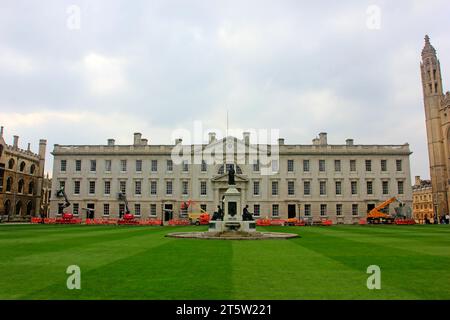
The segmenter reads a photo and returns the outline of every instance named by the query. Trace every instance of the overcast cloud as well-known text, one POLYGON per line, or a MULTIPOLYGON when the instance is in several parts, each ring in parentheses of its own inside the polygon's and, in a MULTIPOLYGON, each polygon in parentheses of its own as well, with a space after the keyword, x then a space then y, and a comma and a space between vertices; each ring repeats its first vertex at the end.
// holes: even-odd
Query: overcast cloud
POLYGON ((362 1, 239 1, 91 1, 36 1, 0 0, 0 124, 5 126, 5 139, 11 144, 14 133, 20 136, 20 146, 25 147, 28 141, 36 151, 39 138, 46 138, 49 144, 46 171, 51 172, 51 150, 54 144, 105 144, 107 138, 115 138, 117 143, 131 144, 133 132, 138 131, 152 143, 173 143, 173 131, 182 128, 190 130, 195 120, 202 120, 204 128, 225 129, 227 108, 230 115, 230 128, 278 128, 288 144, 308 144, 321 131, 329 132, 328 143, 339 144, 349 137, 362 144, 397 144, 410 143, 412 175, 429 176, 425 126, 419 66, 424 35, 429 34, 440 58, 445 89, 450 90, 450 2, 446 0, 362 1), (381 8, 380 30, 367 28, 367 9, 371 4, 381 8), (80 8, 80 29, 73 29, 73 12, 72 8, 80 8))

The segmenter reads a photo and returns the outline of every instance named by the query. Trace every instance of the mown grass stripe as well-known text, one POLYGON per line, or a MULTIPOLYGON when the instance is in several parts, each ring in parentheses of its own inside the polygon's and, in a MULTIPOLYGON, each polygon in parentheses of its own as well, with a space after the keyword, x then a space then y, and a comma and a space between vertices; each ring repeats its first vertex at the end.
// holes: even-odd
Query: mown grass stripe
POLYGON ((164 238, 166 232, 206 230, 206 227, 160 227, 62 226, 0 226, 0 298, 55 299, 291 299, 450 299, 450 277, 447 272, 450 256, 448 230, 440 226, 411 227, 381 226, 281 227, 257 228, 263 230, 300 233, 301 238, 277 241, 222 241, 164 238), (65 270, 69 264, 78 264, 82 269, 82 291, 70 291, 65 288, 66 275, 65 270), (382 290, 368 290, 365 285, 367 278, 366 269, 369 264, 379 264, 382 270, 382 290))

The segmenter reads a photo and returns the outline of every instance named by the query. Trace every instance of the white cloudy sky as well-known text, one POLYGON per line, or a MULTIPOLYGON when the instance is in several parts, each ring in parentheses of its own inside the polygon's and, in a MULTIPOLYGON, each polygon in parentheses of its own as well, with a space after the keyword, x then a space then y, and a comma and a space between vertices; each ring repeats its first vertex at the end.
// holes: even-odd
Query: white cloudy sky
POLYGON ((5 126, 5 138, 11 144, 13 134, 19 135, 22 148, 30 141, 36 151, 38 138, 46 138, 49 144, 47 171, 51 171, 51 150, 54 144, 104 144, 107 138, 116 138, 117 143, 131 144, 133 132, 139 131, 153 143, 172 143, 174 130, 181 128, 190 130, 195 120, 202 121, 204 128, 224 128, 227 108, 230 115, 230 128, 279 128, 287 143, 307 144, 321 131, 329 132, 329 143, 343 143, 346 138, 355 138, 355 143, 372 144, 401 144, 409 142, 414 153, 411 158, 412 175, 429 176, 419 64, 424 35, 428 33, 440 56, 444 86, 450 89, 450 2, 446 0, 365 1, 361 0, 332 2, 291 0, 271 1, 252 0, 104 1, 51 0, 39 1, 0 0, 0 124, 5 126), (367 7, 377 5, 381 10, 380 30, 367 28, 367 7), (72 4, 80 8, 80 29, 74 29, 73 11, 68 10, 72 4))

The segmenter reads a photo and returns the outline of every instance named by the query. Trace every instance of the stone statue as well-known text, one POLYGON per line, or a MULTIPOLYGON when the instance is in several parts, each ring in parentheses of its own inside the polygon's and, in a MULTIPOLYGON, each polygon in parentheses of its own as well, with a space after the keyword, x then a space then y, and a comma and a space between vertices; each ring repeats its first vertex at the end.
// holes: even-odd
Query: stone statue
POLYGON ((228 171, 228 185, 235 185, 235 172, 234 167, 235 166, 231 165, 229 170, 228 171))
POLYGON ((224 216, 224 212, 221 206, 219 204, 218 209, 218 211, 217 211, 219 215, 220 220, 223 220, 224 216))
POLYGON ((211 220, 215 221, 219 220, 223 220, 223 211, 221 207, 220 206, 216 206, 218 207, 218 210, 214 212, 213 216, 211 220))
POLYGON ((210 219, 213 221, 222 220, 219 218, 219 214, 216 210, 213 214, 212 218, 210 219))
POLYGON ((242 217, 243 221, 253 221, 253 216, 248 210, 248 206, 247 204, 243 210, 243 215, 242 217))

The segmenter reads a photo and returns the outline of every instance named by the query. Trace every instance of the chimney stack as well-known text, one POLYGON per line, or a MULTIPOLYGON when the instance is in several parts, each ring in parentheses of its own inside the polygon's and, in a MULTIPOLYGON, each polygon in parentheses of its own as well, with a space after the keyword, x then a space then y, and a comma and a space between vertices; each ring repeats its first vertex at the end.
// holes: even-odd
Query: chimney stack
POLYGON ((175 145, 181 144, 182 143, 182 139, 181 138, 177 138, 176 140, 175 138, 175 145))
POLYGON ((142 136, 142 134, 137 132, 135 133, 134 134, 134 145, 140 145, 142 136))
POLYGON ((243 136, 244 142, 247 146, 248 145, 250 144, 250 132, 243 132, 243 136))
POLYGON ((321 145, 327 145, 327 134, 326 132, 322 132, 320 133, 319 134, 319 140, 321 145))
POLYGON ((284 145, 285 141, 285 139, 283 138, 279 138, 278 141, 279 146, 280 145, 284 145))
POLYGON ((16 150, 18 148, 18 144, 19 136, 15 135, 13 137, 13 146, 16 150))
POLYGON ((0 137, 3 137, 4 129, 4 128, 2 125, 0 128, 0 137))
POLYGON ((27 146, 27 151, 30 152, 31 150, 31 145, 29 142, 27 146))
POLYGON ((141 145, 146 146, 148 143, 148 139, 141 139, 141 145))
POLYGON ((349 146, 353 146, 354 142, 354 140, 352 139, 346 139, 346 145, 349 146))
POLYGON ((209 137, 209 144, 214 143, 216 140, 216 133, 214 132, 210 132, 208 133, 209 137))
POLYGON ((107 145, 110 146, 114 146, 115 144, 115 139, 108 139, 107 141, 107 145))

